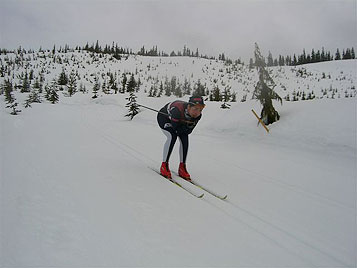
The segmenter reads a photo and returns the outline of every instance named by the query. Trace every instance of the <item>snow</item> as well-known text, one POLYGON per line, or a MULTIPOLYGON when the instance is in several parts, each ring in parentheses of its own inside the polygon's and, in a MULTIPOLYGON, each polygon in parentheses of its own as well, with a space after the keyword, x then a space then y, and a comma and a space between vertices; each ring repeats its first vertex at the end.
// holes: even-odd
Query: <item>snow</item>
MULTIPOLYGON (((193 178, 203 185, 219 193, 229 195, 225 202, 206 193, 202 199, 197 199, 159 176, 151 168, 159 169, 165 137, 157 126, 155 112, 143 109, 131 122, 125 116, 126 112, 124 95, 105 95, 93 100, 90 95, 78 93, 71 98, 60 97, 60 103, 55 105, 47 103, 33 104, 31 109, 25 109, 17 116, 10 115, 1 95, 0 117, 1 127, 0 147, 1 155, 1 236, 0 263, 2 267, 240 267, 356 267, 356 148, 356 98, 322 99, 274 104, 281 116, 280 121, 269 126, 269 134, 259 125, 251 109, 259 114, 261 107, 257 101, 234 102, 229 110, 220 109, 220 103, 208 102, 200 122, 190 137, 190 146, 187 167, 193 178)), ((353 71, 354 64, 334 62, 304 66, 308 69, 330 72, 335 78, 340 72, 339 67, 353 71)), ((147 98, 142 91, 138 96, 138 102, 157 110, 175 97, 147 98)), ((171 169, 176 172, 179 160, 177 144, 171 158, 171 169)), ((179 179, 182 184, 198 193, 203 191, 179 179)), ((310 86, 317 88, 321 85, 316 81, 309 81, 310 86)), ((23 94, 17 94, 17 99, 22 103, 23 94)))

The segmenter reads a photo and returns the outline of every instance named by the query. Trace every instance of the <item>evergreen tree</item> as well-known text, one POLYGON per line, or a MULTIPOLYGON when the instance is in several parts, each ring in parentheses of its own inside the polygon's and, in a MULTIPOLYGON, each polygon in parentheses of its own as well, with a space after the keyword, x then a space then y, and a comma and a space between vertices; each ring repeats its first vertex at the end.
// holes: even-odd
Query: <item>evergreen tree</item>
POLYGON ((165 91, 165 96, 171 96, 171 89, 170 84, 167 77, 165 77, 164 89, 165 91))
POLYGON ((228 109, 230 108, 230 104, 226 103, 229 102, 231 97, 230 88, 231 88, 230 86, 226 86, 224 90, 222 95, 222 99, 224 102, 221 106, 222 109, 228 109))
POLYGON ((16 99, 13 94, 13 87, 12 83, 8 80, 6 80, 4 81, 4 85, 3 87, 5 96, 6 108, 8 108, 12 109, 11 115, 17 115, 22 110, 17 110, 16 108, 18 104, 16 101, 16 99))
POLYGON ((68 93, 69 97, 73 96, 77 91, 77 84, 76 75, 73 71, 70 75, 68 82, 68 93))
POLYGON ((68 77, 65 72, 64 68, 63 68, 58 80, 58 85, 67 85, 68 81, 68 77))
POLYGON ((195 85, 194 91, 193 94, 195 96, 204 96, 206 95, 205 90, 205 86, 201 84, 200 80, 199 79, 195 85))
POLYGON ((125 117, 130 117, 130 121, 131 120, 139 113, 139 109, 136 101, 136 97, 133 89, 129 94, 129 95, 130 96, 125 99, 129 101, 128 102, 126 105, 129 111, 128 114, 125 115, 125 117))
POLYGON ((188 80, 186 79, 188 78, 185 78, 182 90, 184 95, 191 95, 191 86, 188 80))
POLYGON ((274 65, 273 56, 272 58, 272 54, 269 50, 268 61, 268 62, 267 66, 270 67, 274 65))
POLYGON ((127 82, 127 78, 125 73, 123 73, 122 88, 121 93, 125 93, 126 84, 127 82))
POLYGON ((40 103, 42 102, 41 97, 38 91, 34 89, 35 90, 32 90, 28 97, 25 101, 24 106, 26 108, 31 107, 31 104, 34 103, 40 103))
POLYGON ((252 70, 254 67, 254 62, 252 58, 250 58, 249 69, 250 70, 252 70))
POLYGON ((351 50, 348 48, 347 48, 345 53, 343 53, 343 59, 352 59, 351 50))
POLYGON ((157 97, 161 97, 164 91, 164 89, 162 81, 160 82, 159 91, 157 97))
POLYGON ((341 55, 339 49, 337 49, 335 56, 335 60, 341 60, 341 55))
POLYGON ((135 77, 134 79, 134 74, 132 74, 128 83, 127 88, 127 92, 135 92, 136 84, 135 77))
POLYGON ((45 89, 46 93, 45 96, 45 98, 53 104, 57 103, 59 99, 59 97, 57 93, 58 88, 57 90, 58 85, 56 79, 52 80, 51 84, 48 88, 46 85, 45 89))
POLYGON ((22 84, 21 91, 19 92, 24 93, 30 92, 30 84, 27 72, 26 72, 25 76, 22 80, 22 84))
POLYGON ((59 97, 57 92, 56 89, 52 88, 50 91, 49 97, 49 101, 53 104, 57 103, 59 101, 59 97))
POLYGON ((102 84, 102 92, 105 94, 110 94, 110 93, 109 84, 108 86, 106 80, 104 80, 102 84))
POLYGON ((222 96, 222 100, 225 102, 229 102, 231 98, 231 91, 230 93, 231 86, 226 86, 223 92, 222 96))
POLYGON ((281 97, 273 90, 276 85, 272 78, 270 76, 268 72, 265 68, 264 58, 261 54, 260 50, 257 43, 255 43, 255 53, 254 51, 255 57, 256 67, 258 71, 259 76, 259 80, 257 84, 253 93, 253 97, 259 100, 263 107, 261 113, 261 118, 267 125, 273 123, 281 118, 278 113, 273 106, 272 101, 274 99, 278 100, 282 103, 281 97))
POLYGON ((93 92, 94 95, 91 97, 94 99, 99 97, 97 95, 100 89, 100 85, 98 80, 98 76, 97 78, 96 76, 95 81, 92 92, 93 92))
POLYGON ((155 91, 155 87, 152 85, 150 88, 149 94, 148 97, 155 97, 156 95, 155 91))
POLYGON ((34 72, 33 69, 31 69, 29 75, 29 79, 30 81, 33 80, 34 76, 34 72))
POLYGON ((236 102, 237 100, 237 93, 235 92, 231 94, 231 102, 236 102))
POLYGON ((218 85, 216 85, 213 90, 210 98, 211 101, 217 101, 217 102, 221 101, 222 97, 221 99, 221 93, 219 88, 218 85))
POLYGON ((39 91, 39 93, 42 93, 42 85, 39 81, 37 77, 35 80, 34 86, 33 84, 33 88, 39 91))
POLYGON ((108 76, 110 76, 109 85, 110 89, 112 89, 116 95, 118 92, 118 87, 114 77, 113 73, 109 73, 111 74, 108 76))

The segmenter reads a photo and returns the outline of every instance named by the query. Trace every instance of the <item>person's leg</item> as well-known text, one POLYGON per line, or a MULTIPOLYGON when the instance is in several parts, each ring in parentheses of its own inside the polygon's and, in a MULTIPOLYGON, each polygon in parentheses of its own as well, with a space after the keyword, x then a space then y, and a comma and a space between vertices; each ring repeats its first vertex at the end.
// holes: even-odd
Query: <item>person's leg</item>
POLYGON ((188 147, 189 143, 188 135, 181 135, 179 136, 180 140, 180 163, 178 172, 180 177, 181 177, 189 181, 191 180, 190 175, 187 171, 186 166, 186 160, 188 151, 188 147))
POLYGON ((177 138, 177 134, 173 131, 165 130, 167 129, 162 129, 162 131, 167 138, 167 139, 164 145, 163 152, 163 162, 167 162, 168 163, 177 138))
POLYGON ((179 136, 180 144, 180 162, 182 163, 186 163, 186 160, 188 152, 189 142, 188 136, 187 134, 185 135, 181 135, 179 136))

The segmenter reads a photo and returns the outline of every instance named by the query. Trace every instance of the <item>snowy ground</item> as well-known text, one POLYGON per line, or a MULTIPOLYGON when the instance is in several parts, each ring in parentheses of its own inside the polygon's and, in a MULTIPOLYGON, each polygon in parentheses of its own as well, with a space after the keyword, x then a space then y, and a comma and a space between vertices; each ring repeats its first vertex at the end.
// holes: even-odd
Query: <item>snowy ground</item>
MULTIPOLYGON (((187 167, 193 178, 209 188, 229 196, 225 202, 206 194, 202 199, 197 199, 159 176, 149 168, 160 166, 164 136, 156 125, 156 114, 145 109, 131 121, 122 116, 126 113, 124 96, 112 95, 93 100, 88 95, 76 95, 71 98, 61 98, 60 104, 33 104, 33 108, 24 110, 19 116, 11 116, 4 106, 3 95, 0 102, 1 135, 0 139, 1 175, 1 230, 0 267, 200 267, 356 267, 356 99, 319 100, 300 102, 284 102, 284 106, 276 105, 282 120, 271 126, 269 135, 257 122, 250 109, 260 110, 258 102, 235 103, 230 110, 221 110, 218 103, 208 103, 201 121, 190 138, 190 149, 187 167)), ((139 102, 158 109, 173 98, 158 99, 139 97, 139 102)), ((171 157, 171 170, 178 168, 178 148, 171 157)), ((181 182, 196 192, 201 191, 181 182)))

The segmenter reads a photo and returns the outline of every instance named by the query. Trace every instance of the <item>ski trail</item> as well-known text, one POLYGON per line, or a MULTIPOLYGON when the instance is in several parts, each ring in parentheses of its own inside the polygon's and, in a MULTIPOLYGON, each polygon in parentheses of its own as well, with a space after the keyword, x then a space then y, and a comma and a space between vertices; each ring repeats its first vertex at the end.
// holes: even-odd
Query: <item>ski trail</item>
MULTIPOLYGON (((290 231, 288 231, 281 227, 277 225, 272 223, 260 216, 236 204, 229 200, 228 199, 227 203, 247 216, 251 218, 260 221, 264 225, 269 226, 272 231, 268 234, 276 232, 285 236, 285 240, 295 241, 307 248, 306 249, 306 254, 312 251, 324 256, 329 259, 336 263, 336 265, 341 265, 344 267, 349 266, 341 260, 328 253, 327 251, 323 250, 317 246, 316 246, 309 242, 306 235, 305 239, 300 236, 295 234, 290 231)), ((298 249, 299 247, 297 244, 296 246, 290 246, 295 249, 298 249)))
POLYGON ((127 154, 131 157, 143 163, 149 167, 151 166, 148 163, 149 160, 152 164, 157 164, 157 161, 148 156, 125 143, 124 142, 120 142, 121 137, 117 137, 115 138, 110 135, 106 134, 103 130, 100 130, 100 129, 83 118, 83 113, 82 115, 83 121, 82 119, 81 123, 87 125, 85 126, 91 130, 94 130, 97 134, 99 136, 111 144, 114 145, 127 154))
MULTIPOLYGON (((307 239, 297 235, 290 231, 288 231, 283 228, 244 208, 230 201, 226 202, 233 208, 233 211, 228 209, 227 205, 223 208, 210 198, 205 197, 204 200, 217 210, 234 220, 246 226, 266 239, 293 255, 299 258, 310 265, 315 266, 314 259, 322 259, 327 260, 326 263, 333 263, 339 266, 349 266, 341 260, 333 256, 326 251, 313 244, 307 239), (320 255, 319 258, 315 256, 320 255)), ((148 156, 129 145, 120 141, 120 137, 115 138, 99 129, 94 125, 83 119, 88 128, 95 131, 98 135, 108 142, 114 145, 131 157, 151 169, 153 164, 156 165, 157 161, 148 156)), ((277 185, 282 186, 293 191, 298 191, 293 187, 270 178, 264 178, 261 180, 268 180, 273 182, 277 185)), ((253 173, 258 173, 247 169, 246 171, 253 173)), ((302 194, 310 194, 306 193, 302 192, 302 194)))
MULTIPOLYGON (((291 248, 290 248, 282 243, 277 239, 273 237, 267 233, 261 230, 265 228, 261 228, 260 230, 257 226, 253 226, 252 222, 247 222, 242 219, 245 217, 240 217, 229 212, 215 204, 212 200, 207 199, 203 199, 204 202, 206 202, 221 213, 225 215, 235 221, 245 226, 256 233, 257 233, 265 239, 269 241, 285 251, 301 260, 306 263, 310 266, 315 266, 314 263, 299 254, 292 249, 290 249, 295 247, 291 246, 291 248)), ((229 200, 225 202, 229 203, 229 200)))
MULTIPOLYGON (((253 178, 257 180, 264 181, 268 182, 292 192, 294 192, 304 196, 312 200, 316 200, 323 203, 327 203, 333 206, 351 210, 355 212, 356 208, 354 205, 349 205, 322 194, 318 193, 315 191, 311 191, 307 189, 291 183, 288 183, 278 178, 269 176, 269 175, 244 167, 243 167, 235 162, 230 161, 226 159, 223 161, 220 159, 215 157, 211 154, 207 154, 206 157, 211 159, 215 163, 219 163, 219 166, 223 166, 229 169, 235 169, 238 171, 243 171, 247 173, 255 175, 253 178)), ((203 134, 199 134, 199 136, 202 136, 211 140, 221 139, 223 138, 215 135, 203 134)), ((196 142, 201 142, 201 140, 196 140, 196 142)))
MULTIPOLYGON (((338 265, 348 266, 344 262, 325 252, 317 247, 280 227, 275 225, 261 217, 227 200, 228 204, 241 211, 250 218, 249 222, 242 220, 243 217, 239 217, 218 206, 206 198, 202 198, 208 203, 229 217, 243 224, 273 243, 277 245, 291 254, 298 257, 313 266, 314 266, 313 262, 306 257, 303 257, 297 253, 297 249, 301 249, 301 244, 305 248, 303 249, 306 253, 312 251, 321 255, 338 265), (267 229, 267 226, 272 231, 268 232, 261 231, 261 229, 267 229), (282 241, 281 237, 284 237, 285 245, 282 241), (274 233, 276 237, 280 237, 279 240, 272 235, 274 233)), ((157 163, 153 159, 136 150, 136 149, 106 134, 91 124, 91 129, 95 129, 98 135, 100 136, 108 142, 116 146, 133 158, 144 164, 149 168, 152 168, 148 162, 157 163)))
MULTIPOLYGON (((224 165, 256 175, 256 179, 273 183, 277 186, 282 187, 287 190, 303 195, 308 198, 311 199, 326 203, 328 203, 331 205, 355 211, 355 207, 351 206, 330 198, 321 194, 304 189, 296 185, 290 184, 276 178, 273 178, 265 174, 262 174, 253 170, 246 168, 240 166, 235 163, 226 163, 222 161, 220 161, 220 165, 224 165)), ((215 159, 214 161, 219 161, 219 159, 215 159)))

